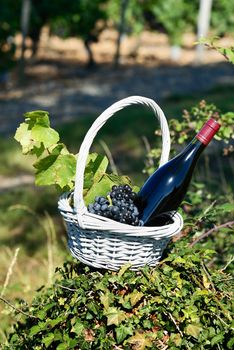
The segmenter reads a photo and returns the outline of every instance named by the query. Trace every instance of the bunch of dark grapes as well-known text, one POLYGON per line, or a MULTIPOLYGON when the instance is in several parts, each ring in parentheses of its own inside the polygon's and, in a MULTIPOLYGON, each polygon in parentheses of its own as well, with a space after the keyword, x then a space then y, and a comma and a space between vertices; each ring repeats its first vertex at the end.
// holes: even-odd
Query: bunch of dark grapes
POLYGON ((97 196, 94 203, 88 205, 88 211, 91 213, 109 218, 119 222, 124 223, 131 225, 138 226, 140 223, 138 218, 139 212, 137 207, 135 203, 137 197, 136 193, 132 191, 132 188, 128 185, 122 185, 116 186, 115 184, 112 188, 112 191, 107 194, 107 198, 101 196, 97 196))

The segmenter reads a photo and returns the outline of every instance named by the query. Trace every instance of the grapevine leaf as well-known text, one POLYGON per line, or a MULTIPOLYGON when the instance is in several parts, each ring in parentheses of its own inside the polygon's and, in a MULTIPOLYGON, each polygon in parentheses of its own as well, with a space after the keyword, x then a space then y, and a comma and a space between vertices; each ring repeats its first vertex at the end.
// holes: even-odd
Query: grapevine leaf
POLYGON ((46 111, 39 110, 35 110, 35 111, 26 112, 24 115, 26 121, 32 128, 35 124, 39 124, 45 127, 49 127, 50 125, 49 117, 49 113, 46 111))
POLYGON ((39 156, 43 153, 44 149, 49 148, 57 144, 59 140, 59 134, 54 129, 50 128, 49 116, 48 112, 42 111, 33 111, 25 114, 25 122, 20 124, 19 128, 16 131, 15 135, 15 139, 21 144, 23 153, 26 154, 30 153, 31 154, 35 154, 39 156))
POLYGON ((87 170, 93 172, 94 176, 94 181, 98 181, 105 172, 107 168, 108 164, 108 160, 106 156, 103 156, 99 154, 95 153, 91 153, 90 155, 89 153, 88 161, 87 170))
POLYGON ((29 130, 29 128, 28 124, 25 123, 21 123, 19 127, 17 128, 14 139, 19 142, 21 145, 23 154, 28 154, 32 148, 32 146, 31 141, 32 143, 31 134, 31 130, 29 130))
POLYGON ((66 154, 66 150, 59 144, 52 152, 51 154, 35 163, 34 166, 37 170, 36 171, 36 178, 35 183, 39 186, 54 185, 58 185, 62 190, 66 187, 72 188, 73 186, 75 174, 76 164, 76 157, 72 154, 66 154))
POLYGON ((40 125, 35 125, 32 129, 31 135, 34 142, 39 144, 42 143, 46 149, 52 146, 58 142, 59 140, 59 134, 54 129, 40 125))
POLYGON ((94 183, 89 190, 85 193, 84 192, 85 199, 85 203, 88 204, 94 201, 95 196, 106 196, 107 192, 110 191, 112 186, 115 185, 125 184, 130 183, 129 178, 126 176, 119 176, 111 174, 112 175, 106 174, 105 174, 100 178, 99 182, 94 182, 94 183))
POLYGON ((84 188, 89 189, 94 183, 99 181, 100 179, 104 174, 107 168, 108 164, 108 160, 106 156, 103 156, 96 153, 93 153, 89 154, 88 159, 86 166, 85 172, 84 183, 84 188))

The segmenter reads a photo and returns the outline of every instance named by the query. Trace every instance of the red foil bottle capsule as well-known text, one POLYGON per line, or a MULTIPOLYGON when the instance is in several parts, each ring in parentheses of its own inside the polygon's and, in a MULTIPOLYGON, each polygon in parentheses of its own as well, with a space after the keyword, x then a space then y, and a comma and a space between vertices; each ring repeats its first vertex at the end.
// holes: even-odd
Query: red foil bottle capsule
POLYGON ((220 124, 215 120, 212 118, 211 118, 204 124, 202 128, 199 132, 195 137, 201 142, 205 145, 208 145, 209 143, 220 128, 220 124))

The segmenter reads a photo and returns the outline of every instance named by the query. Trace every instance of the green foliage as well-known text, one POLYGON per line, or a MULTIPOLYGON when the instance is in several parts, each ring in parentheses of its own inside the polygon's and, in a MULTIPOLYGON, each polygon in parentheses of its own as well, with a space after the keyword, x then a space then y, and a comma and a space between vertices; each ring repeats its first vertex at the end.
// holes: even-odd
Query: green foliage
POLYGON ((161 349, 166 346, 170 349, 217 349, 232 349, 233 335, 231 326, 232 318, 232 288, 230 276, 223 271, 212 271, 206 267, 215 252, 208 250, 195 250, 187 247, 186 242, 181 241, 174 246, 171 253, 155 268, 145 267, 138 272, 129 271, 129 266, 123 266, 118 272, 96 271, 78 262, 67 261, 62 268, 57 268, 57 279, 50 288, 44 288, 38 292, 31 305, 22 305, 23 311, 32 316, 23 317, 15 323, 14 331, 9 337, 9 345, 4 347, 5 350, 13 348, 22 349, 113 349, 118 346, 118 349, 161 349))
POLYGON ((85 40, 97 41, 98 36, 104 27, 106 18, 106 14, 105 7, 106 0, 95 0, 91 1, 81 0, 79 1, 74 1, 67 3, 66 1, 66 12, 61 8, 60 15, 51 22, 52 30, 56 32, 65 37, 72 36, 78 36, 85 40), (99 24, 97 23, 99 20, 99 24))
POLYGON ((155 18, 164 29, 168 35, 172 45, 181 45, 182 36, 186 31, 191 30, 192 26, 195 22, 195 18, 194 14, 196 10, 195 2, 184 0, 166 0, 168 1, 160 0, 155 1, 147 1, 148 6, 148 10, 155 16, 155 18))
POLYGON ((10 68, 14 65, 14 56, 15 48, 13 36, 14 36, 19 28, 19 20, 20 2, 16 0, 1 0, 0 23, 0 73, 1 73, 10 68))
MULTIPOLYGON (((181 119, 175 119, 173 118, 169 120, 169 126, 171 138, 172 151, 172 155, 174 155, 176 151, 178 144, 183 145, 191 140, 200 129, 207 120, 212 117, 217 120, 221 123, 221 127, 218 132, 215 136, 215 140, 220 141, 223 148, 224 155, 227 155, 233 151, 232 141, 234 138, 234 112, 229 112, 222 114, 217 108, 214 104, 208 104, 203 100, 196 105, 197 106, 192 107, 190 111, 184 110, 183 114, 181 119)), ((147 162, 147 165, 144 172, 152 173, 156 167, 155 165, 152 166, 152 160, 154 160, 157 165, 161 152, 161 148, 153 148, 149 153, 147 157, 151 160, 151 162, 147 162)), ((161 132, 156 131, 156 135, 161 135, 161 132)))
MULTIPOLYGON (((36 170, 35 175, 35 183, 39 186, 43 186, 56 185, 59 190, 68 191, 72 190, 74 186, 76 167, 76 155, 70 153, 65 145, 60 142, 60 137, 57 131, 50 127, 49 114, 44 111, 33 111, 25 114, 25 122, 21 123, 15 134, 15 139, 21 144, 23 154, 28 155, 33 155, 37 158, 33 165, 36 170)), ((107 174, 108 160, 105 156, 95 153, 89 155, 87 162, 84 179, 84 198, 87 204, 92 202, 96 195, 105 195, 113 185, 126 184, 131 184, 130 179, 126 176, 119 176, 112 174, 107 174)))
POLYGON ((111 22, 114 27, 118 29, 120 27, 121 15, 121 6, 125 5, 125 25, 124 32, 129 34, 130 33, 138 34, 143 31, 145 23, 144 14, 144 2, 140 2, 136 0, 123 0, 121 1, 117 0, 107 1, 107 8, 106 6, 107 16, 111 22))
POLYGON ((209 38, 201 38, 198 43, 201 44, 203 44, 208 47, 217 51, 223 55, 230 63, 234 64, 234 46, 231 46, 226 48, 218 46, 217 47, 216 41, 220 38, 216 36, 215 37, 209 38))
POLYGON ((214 32, 215 35, 224 35, 227 33, 233 33, 234 29, 234 5, 233 1, 225 0, 213 0, 211 16, 211 27, 214 32))
MULTIPOLYGON (((194 183, 182 207, 185 225, 181 235, 187 238, 179 240, 166 251, 163 261, 155 268, 146 267, 137 272, 130 271, 128 266, 123 266, 118 272, 98 271, 77 262, 67 261, 62 268, 57 269, 57 277, 52 287, 40 289, 31 305, 23 304, 19 306, 29 317, 18 315, 13 333, 8 337, 9 343, 3 349, 116 349, 161 349, 166 347, 170 349, 233 349, 232 306, 233 277, 229 274, 233 260, 230 249, 233 230, 233 222, 231 217, 234 207, 232 198, 216 198, 208 192, 204 185, 194 183), (212 270, 214 263, 218 269, 212 270), (215 232, 215 239, 211 236, 215 232)), ((35 111, 25 114, 25 121, 16 132, 16 139, 21 143, 24 153, 34 155, 37 159, 35 165, 38 184, 56 184, 63 188, 72 189, 74 182, 75 164, 76 156, 71 154, 60 141, 60 137, 50 126, 48 112, 35 111), (71 167, 64 156, 70 156, 74 163, 71 167)), ((185 112, 180 121, 174 119, 170 121, 173 144, 187 142, 210 116, 221 119, 222 125, 217 141, 221 139, 228 142, 231 137, 234 118, 234 113, 220 114, 215 105, 209 105, 202 101, 199 105, 185 112)), ((127 178, 120 178, 106 173, 108 162, 106 158, 96 154, 90 154, 86 167, 84 192, 86 201, 91 201, 94 196, 111 187, 111 183, 128 182, 127 178)))

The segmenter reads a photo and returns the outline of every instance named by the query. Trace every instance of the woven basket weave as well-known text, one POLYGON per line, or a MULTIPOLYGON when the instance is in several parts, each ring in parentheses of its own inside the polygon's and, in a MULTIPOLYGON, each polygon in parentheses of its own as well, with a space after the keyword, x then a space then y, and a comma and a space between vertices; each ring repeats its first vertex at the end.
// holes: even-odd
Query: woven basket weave
POLYGON ((74 201, 74 207, 71 206, 71 193, 65 193, 59 198, 58 207, 66 224, 68 236, 68 244, 71 254, 80 261, 88 265, 98 268, 103 268, 113 270, 117 270, 123 265, 127 263, 131 263, 131 269, 135 270, 145 265, 154 266, 159 260, 171 237, 179 233, 183 225, 183 220, 180 214, 176 213, 173 217, 173 223, 161 227, 133 226, 117 222, 108 218, 89 213, 83 199, 84 172, 87 159, 93 140, 99 130, 111 116, 125 107, 132 105, 139 104, 151 108, 155 115, 159 121, 162 133, 162 150, 160 162, 160 166, 167 162, 170 150, 170 138, 168 126, 166 119, 162 110, 153 100, 139 96, 131 96, 115 103, 104 111, 95 121, 87 133, 83 141, 78 155, 76 171, 75 186, 73 195, 74 201))

